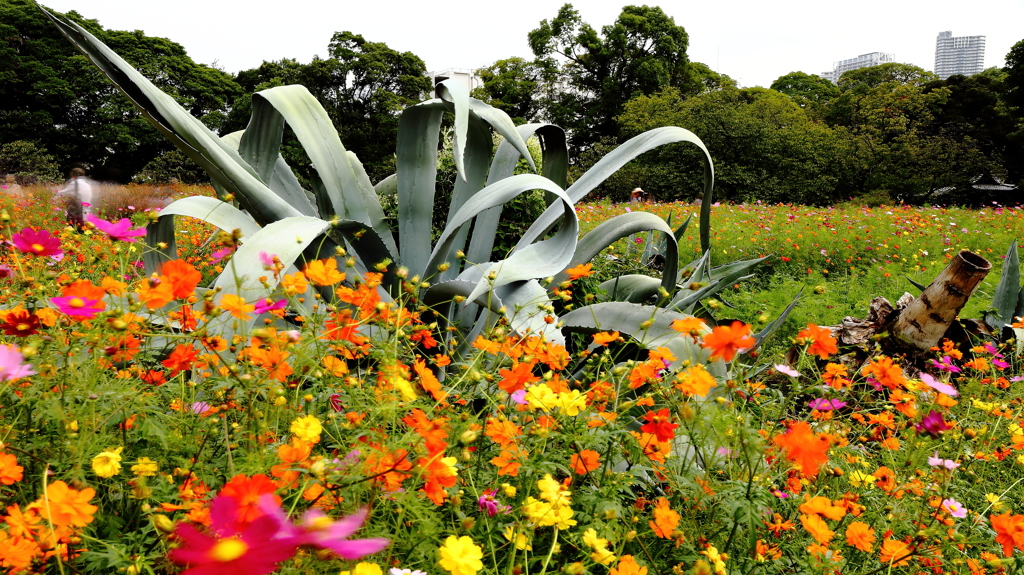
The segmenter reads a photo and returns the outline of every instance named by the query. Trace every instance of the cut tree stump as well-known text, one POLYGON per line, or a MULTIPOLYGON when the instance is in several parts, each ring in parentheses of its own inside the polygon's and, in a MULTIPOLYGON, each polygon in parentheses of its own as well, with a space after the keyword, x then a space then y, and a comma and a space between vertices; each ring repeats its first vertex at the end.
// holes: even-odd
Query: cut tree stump
POLYGON ((921 294, 902 309, 892 329, 892 335, 903 343, 922 351, 926 351, 937 345, 975 290, 991 269, 991 263, 984 258, 967 250, 962 250, 954 257, 949 264, 921 294))

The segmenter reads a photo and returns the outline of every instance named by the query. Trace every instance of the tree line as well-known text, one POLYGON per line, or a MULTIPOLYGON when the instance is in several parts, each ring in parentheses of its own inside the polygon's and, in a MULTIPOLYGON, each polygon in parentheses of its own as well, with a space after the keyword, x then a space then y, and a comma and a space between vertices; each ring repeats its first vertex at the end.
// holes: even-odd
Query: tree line
MULTIPOLYGON (((877 197, 904 202, 964 202, 985 200, 977 189, 999 190, 999 182, 1020 185, 1024 168, 1024 41, 1015 44, 1004 65, 971 77, 955 76, 941 81, 932 73, 908 64, 890 64, 846 72, 837 84, 797 71, 780 77, 768 88, 740 88, 731 78, 687 57, 689 35, 659 7, 625 6, 614 23, 595 29, 568 3, 528 34, 533 58, 508 57, 478 71, 484 85, 473 93, 521 122, 549 121, 567 130, 576 173, 583 172, 610 149, 636 134, 661 125, 678 125, 691 130, 704 141, 716 162, 716 196, 728 200, 830 204, 853 197, 877 197)), ((123 181, 153 179, 200 180, 204 174, 167 143, 103 77, 59 36, 30 0, 0 0, 0 143, 0 172, 44 172, 39 159, 52 158, 53 172, 84 164, 99 178, 123 181)), ((249 119, 252 92, 279 85, 301 83, 323 104, 348 148, 361 158, 374 182, 394 172, 393 146, 400 110, 429 96, 432 87, 423 60, 411 52, 400 52, 346 30, 332 35, 325 55, 306 64, 287 57, 230 75, 212 66, 195 63, 177 42, 133 32, 109 30, 73 11, 64 15, 87 28, 219 134, 244 129, 249 119)), ((646 154, 609 179, 597 193, 622 201, 637 186, 661 200, 696 198, 703 166, 691 146, 675 145, 646 154)), ((294 139, 287 135, 282 153, 308 182, 316 176, 294 139)))

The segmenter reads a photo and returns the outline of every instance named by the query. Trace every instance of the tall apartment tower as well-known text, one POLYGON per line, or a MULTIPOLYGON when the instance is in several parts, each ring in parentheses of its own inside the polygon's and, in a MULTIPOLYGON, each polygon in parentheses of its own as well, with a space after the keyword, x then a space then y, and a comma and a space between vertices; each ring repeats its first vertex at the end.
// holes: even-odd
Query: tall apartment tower
POLYGON ((984 53, 986 40, 986 36, 973 36, 953 37, 951 30, 938 33, 936 44, 934 72, 943 80, 954 74, 960 74, 968 76, 982 72, 984 68, 984 53))
POLYGON ((834 83, 838 83, 840 77, 844 72, 861 68, 895 62, 895 55, 890 53, 874 52, 868 54, 864 54, 854 58, 838 61, 833 63, 833 70, 818 75, 821 77, 829 80, 834 83))

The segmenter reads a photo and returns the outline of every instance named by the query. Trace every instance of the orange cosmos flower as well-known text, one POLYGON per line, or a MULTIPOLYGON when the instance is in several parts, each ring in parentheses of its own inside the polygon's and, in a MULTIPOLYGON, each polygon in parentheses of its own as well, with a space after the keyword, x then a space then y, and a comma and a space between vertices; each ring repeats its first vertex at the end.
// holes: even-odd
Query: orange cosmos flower
POLYGON ((833 336, 831 330, 817 326, 813 324, 808 324, 807 329, 800 331, 797 335, 797 341, 806 344, 810 344, 807 350, 808 354, 817 355, 822 359, 827 359, 830 355, 838 353, 837 342, 833 336))
POLYGON ((883 544, 880 553, 880 560, 883 565, 896 566, 904 566, 909 562, 904 559, 913 552, 909 544, 899 540, 887 539, 883 544))
POLYGON ((32 560, 43 553, 35 541, 17 536, 9 536, 5 531, 0 531, 0 566, 7 567, 9 573, 16 573, 21 572, 31 566, 32 560))
POLYGON ((826 544, 830 542, 834 534, 822 518, 817 515, 808 515, 804 514, 800 516, 800 520, 806 531, 820 544, 826 544))
POLYGON ((822 376, 823 381, 834 389, 838 390, 850 385, 849 376, 845 365, 834 363, 828 363, 822 376))
POLYGON ((593 344, 598 345, 606 346, 607 344, 617 340, 620 335, 618 331, 608 333, 610 332, 600 332, 593 335, 593 344))
POLYGON ((412 366, 414 371, 419 377, 420 386, 429 393, 434 400, 439 402, 444 400, 447 395, 441 386, 440 382, 430 369, 426 365, 425 360, 417 358, 412 366))
POLYGON ((318 285, 325 286, 335 285, 345 279, 345 274, 337 270, 337 263, 334 257, 322 260, 316 260, 309 263, 303 271, 307 279, 318 285))
POLYGON ((56 481, 47 485, 46 496, 41 503, 40 515, 55 525, 63 527, 71 526, 82 527, 93 521, 97 506, 88 503, 95 495, 95 490, 91 488, 86 488, 79 491, 71 488, 63 481, 56 481))
POLYGON ((706 370, 702 364, 698 364, 694 366, 686 368, 676 375, 675 379, 677 383, 674 387, 686 395, 704 397, 708 395, 710 389, 717 386, 715 378, 706 370))
POLYGON ((774 443, 785 450, 787 459, 799 466, 801 472, 805 477, 812 478, 816 476, 821 466, 828 461, 829 440, 822 434, 815 434, 808 423, 801 421, 791 426, 786 433, 777 435, 772 439, 774 443))
MULTIPOLYGON (((248 477, 243 474, 239 474, 232 478, 221 490, 218 495, 234 498, 238 504, 237 518, 239 522, 247 524, 264 515, 263 511, 259 507, 259 498, 265 494, 274 494, 277 488, 277 484, 265 475, 260 474, 248 477)), ((277 495, 273 495, 275 502, 280 505, 281 499, 277 495)))
POLYGON ((646 575, 648 571, 648 567, 641 567, 631 555, 624 555, 620 557, 617 567, 610 569, 610 575, 646 575))
POLYGON ((231 314, 235 318, 241 320, 246 320, 252 317, 248 314, 256 309, 254 304, 247 304, 243 298, 235 294, 228 293, 223 296, 220 303, 220 307, 231 314))
POLYGON ((599 465, 599 453, 593 450, 581 450, 578 454, 574 454, 571 458, 570 465, 576 474, 581 475, 585 475, 596 470, 599 465))
POLYGON ((591 262, 586 264, 582 264, 566 270, 569 282, 580 278, 589 276, 593 274, 591 262))
POLYGON ((738 352, 751 348, 756 344, 756 340, 749 336, 751 330, 750 326, 739 321, 734 321, 731 326, 716 326, 704 339, 703 347, 712 350, 711 358, 721 357, 725 362, 732 361, 738 352))
POLYGON ((518 391, 525 389, 526 385, 540 380, 540 377, 534 375, 533 370, 536 364, 535 362, 523 363, 513 362, 513 366, 511 370, 503 369, 498 370, 502 379, 498 383, 498 387, 507 393, 512 394, 518 391))
POLYGON ((841 519, 846 515, 846 511, 845 507, 833 505, 831 500, 825 497, 818 496, 809 499, 799 506, 800 513, 809 514, 814 514, 826 517, 833 520, 837 520, 841 519))
POLYGON ((170 283, 172 294, 175 299, 185 299, 193 295, 196 287, 202 278, 202 274, 191 264, 181 259, 167 261, 162 267, 161 272, 162 276, 170 283))
POLYGON ((448 419, 444 417, 438 417, 432 421, 423 410, 416 408, 411 411, 409 415, 405 416, 402 421, 416 432, 420 437, 424 439, 426 450, 432 455, 442 452, 447 446, 447 442, 448 430, 447 425, 448 419))
POLYGON ((653 512, 654 520, 649 522, 649 526, 658 537, 668 539, 673 539, 673 534, 677 527, 681 518, 680 514, 671 509, 669 502, 666 498, 660 497, 656 502, 653 512))
POLYGON ((22 480, 23 476, 23 467, 17 464, 17 459, 14 454, 4 453, 0 452, 0 484, 9 485, 22 480))
POLYGON ((172 284, 164 278, 155 275, 147 279, 143 279, 139 284, 136 290, 140 301, 146 305, 148 309, 153 310, 163 307, 175 299, 172 284))
POLYGON ((1008 557, 1012 556, 1014 547, 1016 547, 1024 551, 1024 515, 1012 515, 1008 512, 1001 515, 990 515, 990 520, 992 527, 996 532, 996 542, 1003 546, 1004 555, 1008 557))
POLYGON ((670 326, 675 331, 697 337, 706 329, 707 325, 702 319, 695 317, 688 317, 688 318, 673 320, 670 326))
POLYGON ((872 363, 866 366, 862 370, 862 374, 869 377, 873 377, 878 383, 890 389, 895 389, 903 387, 906 383, 906 379, 903 374, 902 370, 899 366, 894 364, 891 358, 883 356, 875 358, 872 363))
POLYGON ((857 549, 864 552, 871 552, 875 541, 875 534, 873 529, 866 523, 859 521, 853 521, 847 528, 845 532, 846 542, 857 549))

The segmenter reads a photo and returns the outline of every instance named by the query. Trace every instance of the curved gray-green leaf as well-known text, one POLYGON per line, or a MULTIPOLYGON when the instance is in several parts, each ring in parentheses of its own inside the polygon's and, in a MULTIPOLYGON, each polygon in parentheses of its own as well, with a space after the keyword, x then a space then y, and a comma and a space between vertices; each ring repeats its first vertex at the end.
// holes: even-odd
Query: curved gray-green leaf
MULTIPOLYGON (((568 154, 565 133, 561 128, 550 124, 536 123, 518 126, 516 130, 524 142, 535 135, 541 140, 542 157, 541 174, 564 189, 566 185, 568 166, 568 154)), ((494 244, 495 235, 503 210, 503 206, 496 206, 485 211, 477 216, 467 254, 467 261, 478 263, 490 260, 494 244)), ((518 148, 506 139, 502 139, 492 161, 487 180, 488 185, 512 176, 522 154, 518 148)))
POLYGON ((649 276, 638 274, 625 274, 601 283, 598 287, 599 290, 605 292, 606 296, 601 296, 601 300, 623 301, 633 303, 641 303, 658 294, 658 290, 662 287, 662 280, 649 276))
POLYGON ((208 196, 193 196, 175 201, 163 209, 157 222, 148 224, 146 242, 154 248, 146 252, 143 256, 148 274, 158 273, 164 261, 178 258, 175 240, 175 228, 173 216, 178 215, 191 217, 205 221, 227 232, 232 232, 237 229, 241 231, 243 238, 248 238, 260 230, 260 226, 247 214, 229 204, 208 196), (159 248, 162 243, 167 248, 159 248))
POLYGON ((258 222, 265 224, 289 216, 299 215, 299 211, 287 204, 265 185, 250 166, 242 160, 239 154, 188 112, 171 97, 163 92, 94 36, 74 22, 59 20, 44 9, 46 15, 75 47, 88 57, 113 84, 118 87, 154 126, 178 148, 207 172, 218 186, 236 197, 258 222))
MULTIPOLYGON (((282 120, 290 126, 314 166, 322 188, 313 190, 326 195, 317 197, 317 204, 322 215, 364 222, 375 230, 393 254, 397 253, 379 201, 361 166, 353 166, 353 158, 348 155, 326 111, 304 86, 293 85, 275 87, 255 93, 252 98, 253 118, 246 132, 256 130, 258 134, 267 132, 266 138, 280 142, 279 128, 283 129, 282 120), (264 131, 261 126, 264 121, 270 124, 264 131)), ((247 136, 242 136, 242 147, 246 145, 247 136)))
POLYGON ((562 270, 568 263, 575 249, 578 231, 578 219, 569 199, 561 188, 546 178, 532 174, 522 174, 505 179, 486 187, 475 195, 462 207, 442 234, 427 265, 419 274, 424 278, 441 263, 446 260, 458 229, 484 210, 507 202, 520 193, 536 189, 548 191, 556 195, 561 201, 564 217, 563 224, 552 237, 533 244, 502 261, 484 264, 481 268, 483 279, 479 282, 471 300, 480 292, 516 281, 548 276, 562 270), (493 278, 486 277, 491 271, 495 272, 493 278))
MULTIPOLYGON (((646 212, 630 212, 613 217, 600 224, 580 239, 567 269, 579 265, 588 263, 606 248, 622 238, 638 232, 652 230, 662 232, 666 240, 666 258, 661 285, 670 295, 675 291, 679 256, 676 239, 670 226, 659 216, 646 212)), ((554 285, 560 284, 568 275, 565 270, 555 276, 554 285)))
POLYGON ((400 116, 396 148, 397 162, 397 176, 399 251, 401 264, 412 270, 425 269, 431 253, 431 228, 436 180, 438 148, 440 127, 446 103, 435 99, 406 108, 400 116))
POLYGON ((663 346, 673 339, 680 337, 680 333, 670 328, 673 321, 693 317, 689 315, 653 306, 648 306, 622 302, 604 302, 578 308, 560 317, 559 321, 563 326, 563 331, 591 334, 603 331, 617 331, 631 336, 641 345, 648 348, 663 346))
MULTIPOLYGON (((524 139, 520 135, 510 117, 503 111, 493 107, 477 99, 469 97, 468 89, 458 81, 450 79, 442 82, 436 87, 436 97, 454 104, 456 117, 455 124, 455 144, 458 144, 460 136, 460 124, 459 115, 462 110, 461 105, 483 120, 508 141, 526 158, 532 170, 537 171, 524 139)), ((459 166, 458 158, 463 149, 457 148, 455 156, 457 168, 459 166)), ((464 129, 461 136, 465 136, 464 129)), ((464 173, 460 167, 460 174, 464 173)))
MULTIPOLYGON (((285 267, 291 266, 305 250, 321 237, 331 224, 322 220, 305 216, 297 216, 277 221, 262 228, 242 243, 213 285, 213 289, 218 291, 218 301, 226 294, 233 294, 241 297, 248 303, 268 297, 280 282, 262 266, 260 251, 277 257, 285 267), (268 288, 260 280, 261 276, 267 278, 268 288)), ((255 319, 239 320, 227 313, 223 313, 209 322, 208 327, 212 333, 230 338, 234 333, 247 331, 255 319)))
MULTIPOLYGON (((713 197, 714 170, 710 154, 699 138, 690 131, 677 127, 663 127, 647 131, 632 138, 605 156, 565 191, 574 203, 579 201, 628 162, 643 153, 662 145, 678 142, 689 142, 694 144, 705 154, 705 186, 701 209, 701 234, 702 252, 706 252, 709 246, 711 201, 713 197)), ((550 207, 526 233, 518 245, 517 250, 530 244, 546 234, 557 221, 560 215, 557 209, 550 207)))
POLYGON ((1020 280, 1019 260, 1016 239, 1014 239, 1009 247, 1004 259, 1000 279, 993 294, 992 311, 985 316, 985 322, 994 329, 1001 331, 1003 327, 1007 326, 1013 322, 1013 318, 1017 307, 1019 290, 1021 289, 1020 280))

